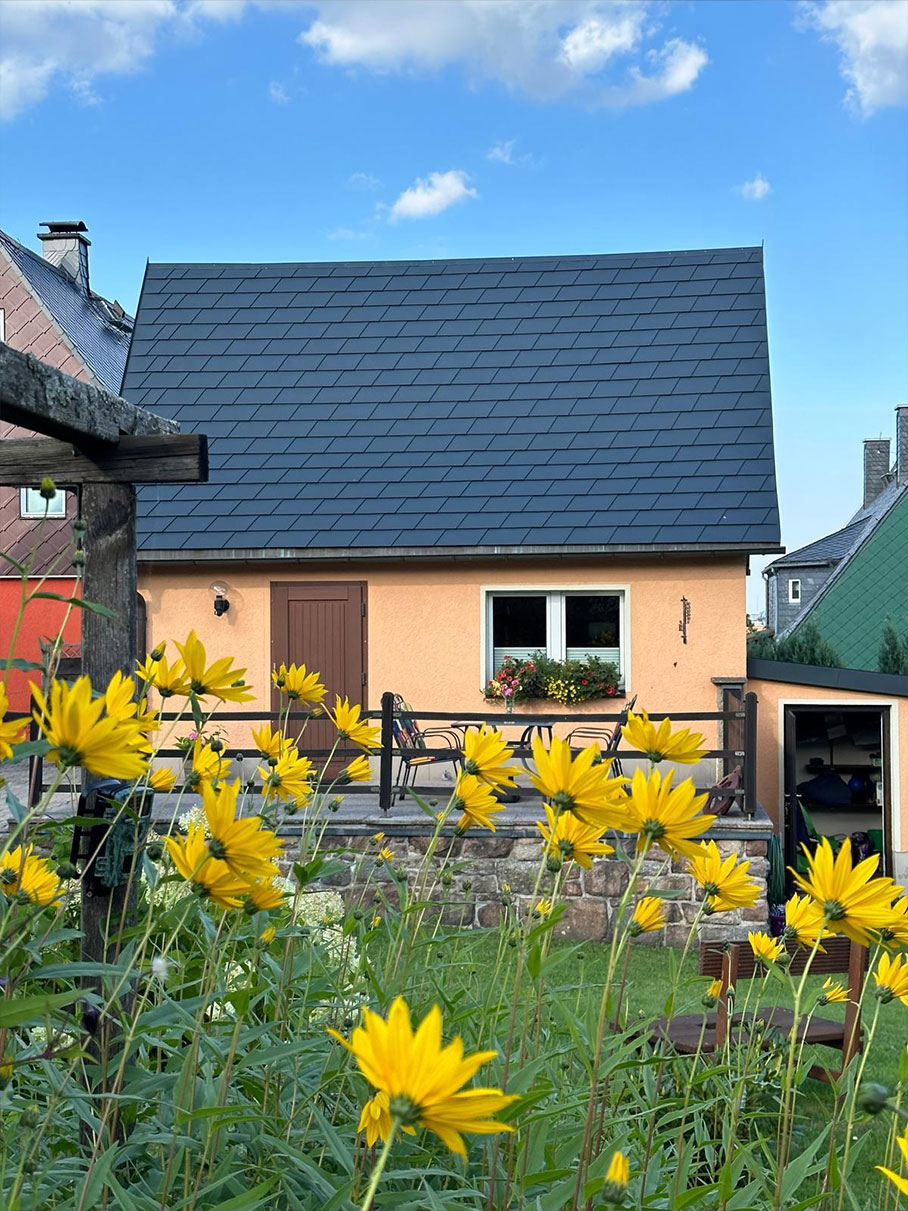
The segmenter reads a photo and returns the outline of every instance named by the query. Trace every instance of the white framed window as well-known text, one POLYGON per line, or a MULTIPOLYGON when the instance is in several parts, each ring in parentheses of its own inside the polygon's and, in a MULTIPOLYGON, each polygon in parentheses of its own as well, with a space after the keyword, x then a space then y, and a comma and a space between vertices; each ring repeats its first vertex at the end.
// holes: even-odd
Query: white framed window
POLYGON ((5 333, 5 309, 0 308, 0 340, 5 341, 6 338, 5 333))
POLYGON ((789 603, 798 604, 801 602, 801 579, 789 579, 788 586, 788 597, 789 603))
POLYGON ((65 517, 66 511, 66 499, 63 491, 57 490, 52 498, 48 500, 44 499, 37 488, 21 488, 20 493, 20 517, 25 518, 45 518, 43 517, 60 518, 65 517))
POLYGON ((584 660, 594 657, 617 665, 623 681, 627 679, 627 658, 626 589, 581 587, 576 589, 506 588, 485 590, 485 635, 484 674, 486 681, 493 676, 506 656, 525 660, 541 651, 554 660, 584 660))

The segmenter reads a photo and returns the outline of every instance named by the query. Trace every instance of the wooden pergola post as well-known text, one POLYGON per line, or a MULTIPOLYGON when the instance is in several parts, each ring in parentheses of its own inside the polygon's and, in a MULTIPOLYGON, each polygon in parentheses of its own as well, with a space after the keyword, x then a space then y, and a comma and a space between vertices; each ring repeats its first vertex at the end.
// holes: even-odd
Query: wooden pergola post
MULTIPOLYGON (((96 688, 104 687, 116 670, 134 674, 136 657, 136 483, 206 482, 208 477, 207 439, 202 435, 182 435, 176 423, 137 408, 114 394, 94 388, 0 342, 0 418, 43 435, 39 437, 0 440, 0 485, 35 486, 47 475, 59 487, 79 490, 84 533, 83 599, 105 606, 112 615, 83 610, 82 666, 96 688)), ((121 887, 99 889, 96 881, 82 889, 83 958, 90 961, 107 960, 110 935, 121 923, 130 880, 121 887)), ((83 770, 83 789, 88 790, 100 780, 83 770)))

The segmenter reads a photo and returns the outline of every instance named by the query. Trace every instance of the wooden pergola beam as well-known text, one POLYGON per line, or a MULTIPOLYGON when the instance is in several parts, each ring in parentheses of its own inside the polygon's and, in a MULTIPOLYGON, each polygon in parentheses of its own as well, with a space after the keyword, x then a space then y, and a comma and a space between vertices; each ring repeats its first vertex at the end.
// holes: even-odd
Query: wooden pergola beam
POLYGON ((116 444, 122 434, 135 435, 171 434, 180 431, 176 423, 136 407, 113 393, 89 385, 5 344, 0 341, 0 419, 44 434, 80 445, 87 441, 116 444))
POLYGON ((51 477, 60 488, 92 483, 195 483, 208 481, 208 449, 206 435, 177 433, 146 436, 121 436, 117 445, 76 450, 70 443, 45 438, 5 439, 0 443, 0 485, 35 488, 45 476, 51 477))

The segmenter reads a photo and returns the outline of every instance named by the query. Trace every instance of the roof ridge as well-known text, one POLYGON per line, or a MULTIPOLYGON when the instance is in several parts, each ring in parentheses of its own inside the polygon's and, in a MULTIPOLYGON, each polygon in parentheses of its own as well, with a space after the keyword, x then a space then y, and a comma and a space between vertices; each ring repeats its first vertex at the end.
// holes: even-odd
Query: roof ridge
POLYGON ((215 267, 299 267, 354 266, 373 265, 377 266, 416 265, 499 264, 541 262, 563 262, 645 257, 701 257, 705 255, 728 253, 763 253, 762 245, 742 245, 699 248, 576 253, 566 254, 552 253, 516 254, 509 256, 492 256, 373 259, 369 258, 341 260, 233 261, 226 260, 208 261, 149 261, 147 266, 158 268, 215 267))

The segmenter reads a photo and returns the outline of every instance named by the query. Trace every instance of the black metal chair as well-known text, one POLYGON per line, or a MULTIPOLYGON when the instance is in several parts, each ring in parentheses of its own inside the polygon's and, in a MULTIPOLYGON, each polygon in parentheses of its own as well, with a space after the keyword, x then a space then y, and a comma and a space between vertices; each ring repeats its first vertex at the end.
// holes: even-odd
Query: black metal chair
POLYGON ((399 779, 392 792, 391 806, 404 794, 408 787, 414 787, 417 770, 422 767, 443 764, 463 766, 462 739, 461 733, 452 727, 444 727, 421 729, 408 703, 399 695, 394 695, 392 725, 401 765, 399 779), (450 754, 425 752, 429 748, 442 747, 441 740, 452 749, 450 754))
POLYGON ((602 748, 603 757, 612 757, 611 775, 615 777, 623 776, 621 764, 616 755, 622 736, 622 729, 627 720, 629 712, 633 710, 637 700, 637 695, 627 702, 612 730, 602 727, 584 725, 572 730, 566 738, 572 749, 584 747, 593 742, 599 742, 602 748))

